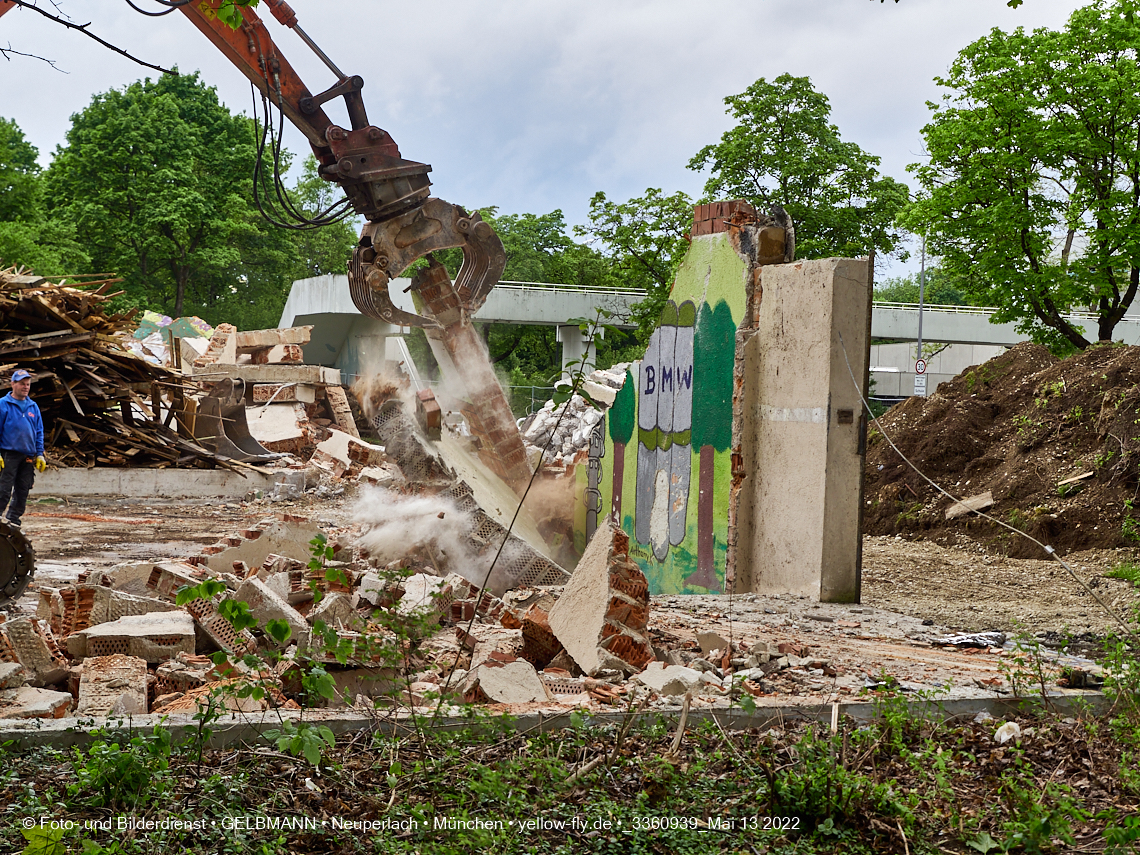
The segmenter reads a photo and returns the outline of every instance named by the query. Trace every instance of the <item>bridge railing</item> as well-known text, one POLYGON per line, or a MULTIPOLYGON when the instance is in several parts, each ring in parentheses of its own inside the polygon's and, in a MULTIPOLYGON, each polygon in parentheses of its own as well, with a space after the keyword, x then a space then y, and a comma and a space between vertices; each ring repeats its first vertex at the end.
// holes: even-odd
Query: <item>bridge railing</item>
POLYGON ((496 287, 508 290, 544 290, 568 292, 596 295, 616 296, 644 300, 647 296, 647 291, 640 289, 608 288, 601 288, 551 283, 528 282, 504 280, 499 282, 496 287))
MULTIPOLYGON (((923 304, 923 313, 933 312, 964 315, 991 316, 1000 310, 995 307, 985 307, 935 304, 923 304)), ((908 311, 917 311, 920 306, 916 303, 906 303, 875 300, 873 304, 874 308, 903 310, 908 311)), ((1099 319, 1099 314, 1091 312, 1065 312, 1062 317, 1095 321, 1099 319)), ((1140 323, 1140 316, 1126 316, 1117 323, 1140 323)))

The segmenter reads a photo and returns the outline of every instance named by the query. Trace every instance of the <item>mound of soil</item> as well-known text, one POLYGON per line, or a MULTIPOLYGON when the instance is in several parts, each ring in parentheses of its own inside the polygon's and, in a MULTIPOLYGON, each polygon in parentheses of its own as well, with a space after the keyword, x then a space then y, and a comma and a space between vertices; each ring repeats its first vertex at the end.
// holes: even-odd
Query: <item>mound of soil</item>
MULTIPOLYGON (((991 491, 994 505, 985 512, 1028 533, 1064 554, 1078 550, 1132 546, 1140 542, 1140 501, 1137 496, 1140 447, 1140 348, 1105 344, 1059 361, 1040 345, 1025 342, 981 365, 966 370, 927 398, 912 398, 890 409, 879 421, 886 434, 917 468, 953 495, 964 499, 991 491)), ((872 427, 868 441, 863 533, 921 535, 942 544, 958 543, 964 535, 1010 557, 1043 557, 1039 546, 973 514, 947 521, 944 514, 951 504, 904 462, 879 431, 872 427)))

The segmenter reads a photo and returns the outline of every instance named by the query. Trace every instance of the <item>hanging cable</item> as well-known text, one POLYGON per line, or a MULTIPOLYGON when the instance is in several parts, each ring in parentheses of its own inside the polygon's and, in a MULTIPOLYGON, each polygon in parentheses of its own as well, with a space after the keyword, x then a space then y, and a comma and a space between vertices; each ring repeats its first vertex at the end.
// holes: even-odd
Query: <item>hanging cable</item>
POLYGON ((311 230, 342 221, 352 216, 354 212, 349 199, 342 198, 311 217, 294 203, 285 185, 281 165, 284 148, 282 142, 284 126, 284 113, 279 110, 280 118, 278 129, 274 132, 271 100, 265 93, 261 94, 261 112, 264 121, 259 122, 256 88, 251 84, 255 134, 257 145, 253 181, 253 193, 255 206, 266 220, 278 227, 293 230, 311 230), (264 180, 271 180, 280 213, 272 209, 262 194, 264 180), (264 177, 267 148, 272 160, 272 178, 264 177))
POLYGON ((131 0, 126 0, 127 4, 137 12, 146 16, 155 17, 165 16, 184 6, 188 5, 194 0, 156 0, 154 1, 167 8, 163 11, 148 11, 139 7, 131 0))

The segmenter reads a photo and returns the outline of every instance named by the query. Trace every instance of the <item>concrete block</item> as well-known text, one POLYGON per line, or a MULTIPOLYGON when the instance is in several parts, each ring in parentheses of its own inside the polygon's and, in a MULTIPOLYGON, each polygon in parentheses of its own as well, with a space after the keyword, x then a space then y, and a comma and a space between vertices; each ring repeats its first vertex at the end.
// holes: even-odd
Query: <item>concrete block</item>
POLYGON ((344 432, 358 439, 360 437, 345 389, 340 386, 328 386, 326 390, 327 400, 337 427, 344 432))
POLYGON ((281 364, 277 365, 229 364, 208 364, 203 366, 194 365, 193 369, 194 375, 214 381, 225 379, 242 379, 251 384, 286 384, 291 383, 315 385, 339 385, 341 381, 340 370, 316 365, 303 365, 281 364))
POLYGON ((599 647, 639 670, 653 660, 652 648, 646 635, 649 610, 648 584, 644 574, 628 557, 629 537, 608 519, 601 522, 558 601, 549 612, 549 624, 554 634, 584 672, 593 676, 602 666, 598 654, 599 647))
MULTIPOLYGON (((180 654, 178 658, 161 664, 156 669, 155 675, 157 682, 155 707, 162 706, 158 702, 158 697, 164 695, 183 695, 187 692, 219 678, 219 674, 213 663, 208 657, 189 654, 180 654)), ((168 702, 177 698, 167 698, 168 702)))
POLYGON ((358 631, 364 629, 364 622, 359 613, 353 608, 351 595, 339 592, 332 592, 324 595, 320 601, 309 612, 306 617, 309 622, 315 626, 319 620, 326 625, 335 629, 348 629, 358 631))
POLYGON ((256 649, 256 641, 248 630, 236 632, 232 624, 221 615, 214 601, 199 598, 187 604, 186 609, 192 617, 198 630, 203 636, 203 643, 207 645, 211 644, 221 650, 239 657, 256 649))
POLYGON ((441 577, 424 574, 414 574, 403 581, 404 592, 397 607, 398 613, 402 615, 419 616, 431 616, 437 620, 440 615, 448 613, 452 601, 451 590, 441 577))
POLYGON ((299 453, 302 448, 311 442, 306 426, 308 421, 303 408, 293 403, 275 403, 247 408, 246 413, 247 422, 251 436, 268 450, 279 453, 299 453))
POLYGON ((226 470, 130 468, 126 467, 72 468, 63 467, 50 470, 36 477, 36 493, 61 497, 112 497, 118 500, 133 498, 152 501, 157 495, 166 499, 185 498, 241 498, 251 490, 272 489, 273 476, 250 470, 239 473, 226 470))
POLYGON ((866 377, 870 303, 867 260, 834 258, 764 266, 758 269, 760 298, 755 329, 742 332, 736 379, 740 390, 734 405, 741 421, 733 439, 741 456, 738 468, 745 473, 763 472, 763 478, 747 477, 732 490, 730 515, 735 514, 736 528, 728 559, 734 569, 736 592, 794 593, 829 602, 858 602, 860 594, 860 506, 864 457, 862 439, 865 428, 859 391, 850 379, 866 377))
POLYGON ((358 482, 364 483, 383 488, 395 488, 404 483, 406 480, 401 470, 396 464, 389 462, 379 467, 365 466, 357 478, 358 482))
POLYGON ((118 654, 138 657, 154 664, 168 660, 180 652, 194 653, 195 647, 194 621, 186 611, 170 612, 128 616, 74 633, 67 638, 67 648, 73 658, 80 659, 118 654))
POLYGON ((57 719, 66 717, 71 710, 73 698, 70 693, 53 691, 30 687, 22 687, 0 691, 0 719, 30 719, 34 718, 57 719))
POLYGON ((0 690, 19 688, 27 684, 27 671, 20 663, 0 663, 0 690))
POLYGON ((273 620, 284 620, 289 626, 292 632, 286 643, 303 643, 308 634, 309 625, 305 618, 283 598, 278 596, 261 580, 255 577, 244 581, 233 596, 234 599, 247 603, 260 628, 264 629, 267 623, 273 620))
POLYGON ((171 611, 179 608, 169 600, 134 595, 97 585, 82 584, 67 587, 51 593, 45 591, 41 592, 41 611, 48 611, 48 619, 53 632, 57 637, 64 638, 72 633, 126 616, 171 611))
POLYGON ((311 556, 310 541, 321 531, 315 523, 295 518, 284 519, 270 519, 257 524, 253 529, 243 531, 206 549, 200 560, 211 570, 217 572, 230 572, 235 561, 241 561, 251 567, 260 566, 269 554, 275 554, 294 559, 306 564, 311 556))
POLYGON ((697 632, 697 639, 702 651, 702 655, 706 655, 719 650, 722 654, 729 649, 729 642, 717 633, 709 631, 707 632, 697 632))
POLYGON ((369 707, 373 706, 372 699, 392 694, 399 688, 398 676, 392 669, 360 667, 346 670, 328 670, 336 688, 336 700, 329 702, 328 707, 354 706, 363 703, 369 707))
POLYGON ((464 697, 473 700, 511 704, 550 700, 550 696, 533 666, 524 659, 506 663, 490 660, 471 670, 464 684, 464 697))
POLYGON ((381 607, 389 595, 390 586, 375 573, 365 573, 361 578, 352 602, 354 608, 360 605, 368 605, 374 607, 381 607))
POLYGON ((183 337, 179 339, 179 347, 182 365, 193 365, 194 361, 204 355, 209 345, 209 340, 202 337, 183 337))
POLYGON ((671 665, 667 666, 661 662, 652 662, 645 670, 635 676, 634 680, 648 687, 662 696, 682 695, 689 691, 702 685, 701 672, 684 666, 671 665))
POLYGON ((243 331, 237 333, 235 342, 238 352, 247 352, 286 344, 295 345, 304 345, 310 342, 313 325, 304 325, 294 327, 274 329, 243 331))
POLYGON ((607 407, 612 406, 616 398, 618 390, 609 386, 586 380, 583 384, 583 390, 595 401, 607 407))
POLYGON ((203 577, 200 570, 194 565, 173 561, 153 564, 146 585, 147 589, 154 592, 157 596, 170 601, 176 600, 178 589, 195 586, 201 582, 203 577))
POLYGON ((147 692, 147 663, 143 659, 125 654, 87 658, 83 663, 76 714, 81 715, 106 716, 111 714, 134 715, 148 713, 147 692))
POLYGON ((205 352, 191 363, 195 369, 216 364, 235 365, 237 357, 236 343, 237 339, 237 330, 233 325, 224 323, 218 325, 211 336, 205 352))
POLYGON ((50 685, 67 678, 67 663, 54 644, 54 639, 49 640, 39 622, 30 618, 19 618, 6 621, 3 625, 3 630, 19 662, 26 670, 28 683, 34 687, 50 685))

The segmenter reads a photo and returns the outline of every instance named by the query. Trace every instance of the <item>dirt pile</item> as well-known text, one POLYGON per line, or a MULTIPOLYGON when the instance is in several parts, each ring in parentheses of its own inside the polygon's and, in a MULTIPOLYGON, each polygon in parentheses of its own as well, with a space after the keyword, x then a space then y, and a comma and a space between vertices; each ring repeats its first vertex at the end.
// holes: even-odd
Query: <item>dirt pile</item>
MULTIPOLYGON (((890 410, 879 422, 901 452, 929 477, 960 499, 992 493, 993 505, 986 512, 1055 547, 1062 554, 1083 549, 1128 547, 1140 543, 1140 508, 1133 508, 1138 499, 1138 467, 1140 452, 1140 347, 1097 346, 1060 361, 1041 346, 1025 342, 981 365, 968 369, 927 398, 912 398, 890 410)), ((952 503, 924 482, 872 426, 868 442, 863 533, 874 535, 912 533, 948 545, 967 537, 1013 557, 1041 557, 1041 550, 1029 541, 972 514, 947 521, 946 512, 952 503)))

